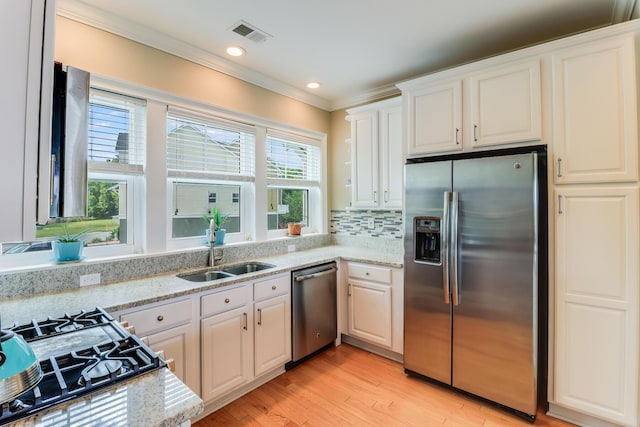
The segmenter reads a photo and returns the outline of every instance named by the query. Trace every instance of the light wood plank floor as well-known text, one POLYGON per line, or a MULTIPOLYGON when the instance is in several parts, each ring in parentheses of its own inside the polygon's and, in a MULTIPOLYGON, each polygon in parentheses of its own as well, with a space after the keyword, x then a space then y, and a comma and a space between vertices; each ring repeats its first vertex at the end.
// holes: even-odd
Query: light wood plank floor
MULTIPOLYGON (((406 376, 401 364, 345 344, 338 347, 327 350, 194 424, 194 427, 233 426, 385 426, 519 426, 526 427, 532 424, 485 403, 422 380, 406 376)), ((533 426, 564 427, 570 424, 547 416, 540 411, 533 426)))

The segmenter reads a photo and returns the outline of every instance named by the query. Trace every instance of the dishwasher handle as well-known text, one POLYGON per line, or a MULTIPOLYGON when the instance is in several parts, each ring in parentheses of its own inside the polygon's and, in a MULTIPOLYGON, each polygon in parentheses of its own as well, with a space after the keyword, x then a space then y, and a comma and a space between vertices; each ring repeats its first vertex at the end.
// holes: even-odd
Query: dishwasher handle
POLYGON ((331 274, 337 271, 337 268, 333 267, 332 268, 315 273, 311 274, 298 276, 294 277, 294 281, 296 282, 300 282, 314 278, 322 276, 329 274, 331 274))

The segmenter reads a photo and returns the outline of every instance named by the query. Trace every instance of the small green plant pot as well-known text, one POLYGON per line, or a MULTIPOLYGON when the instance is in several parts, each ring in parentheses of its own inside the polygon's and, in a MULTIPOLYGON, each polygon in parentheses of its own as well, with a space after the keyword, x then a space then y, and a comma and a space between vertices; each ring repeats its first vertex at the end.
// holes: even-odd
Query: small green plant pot
POLYGON ((84 242, 80 241, 74 242, 65 242, 53 241, 52 246, 54 254, 54 257, 57 262, 62 262, 80 260, 82 254, 84 242))

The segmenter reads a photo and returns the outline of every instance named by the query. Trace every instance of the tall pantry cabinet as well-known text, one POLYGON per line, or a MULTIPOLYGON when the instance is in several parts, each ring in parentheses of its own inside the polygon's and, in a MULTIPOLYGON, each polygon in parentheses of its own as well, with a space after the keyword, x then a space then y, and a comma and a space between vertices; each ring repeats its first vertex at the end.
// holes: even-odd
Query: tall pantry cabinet
POLYGON ((55 16, 55 0, 0 1, 0 52, 4 66, 0 68, 0 114, 2 118, 3 154, 0 158, 0 178, 12 184, 0 187, 0 198, 3 202, 2 219, 0 223, 0 242, 35 239, 36 209, 40 210, 38 216, 42 219, 48 219, 48 179, 41 179, 42 187, 38 190, 38 175, 48 178, 51 98, 53 75, 53 28, 55 16), (36 195, 39 190, 46 200, 37 207, 36 195), (41 155, 43 161, 38 162, 41 155))
MULTIPOLYGON (((555 347, 554 401, 560 406, 625 426, 638 426, 639 302, 639 276, 638 265, 640 260, 637 113, 636 79, 634 35, 626 35, 603 39, 556 51, 552 55, 553 138, 555 198, 555 347)), ((562 413, 562 408, 552 408, 552 412, 562 413)))

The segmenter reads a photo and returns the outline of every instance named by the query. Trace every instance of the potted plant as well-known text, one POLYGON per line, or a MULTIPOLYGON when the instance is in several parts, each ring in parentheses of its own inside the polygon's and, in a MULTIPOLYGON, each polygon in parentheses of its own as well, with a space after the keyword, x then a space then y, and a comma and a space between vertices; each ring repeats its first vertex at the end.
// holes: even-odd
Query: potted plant
POLYGON ((299 236, 301 233, 301 223, 297 222, 291 222, 287 224, 288 226, 288 235, 291 236, 299 236))
POLYGON ((71 235, 65 222, 64 225, 64 234, 57 236, 56 240, 52 242, 52 248, 54 252, 54 257, 57 262, 61 262, 76 261, 81 259, 81 256, 84 245, 84 241, 80 240, 80 236, 86 233, 86 230, 76 234, 71 235))
MULTIPOLYGON (((217 208, 212 208, 209 215, 204 215, 203 220, 209 225, 212 219, 214 223, 215 235, 215 244, 219 245, 224 244, 224 240, 226 232, 224 225, 227 223, 228 217, 227 215, 222 215, 220 210, 217 208)), ((207 242, 210 242, 209 228, 207 228, 207 242)))

